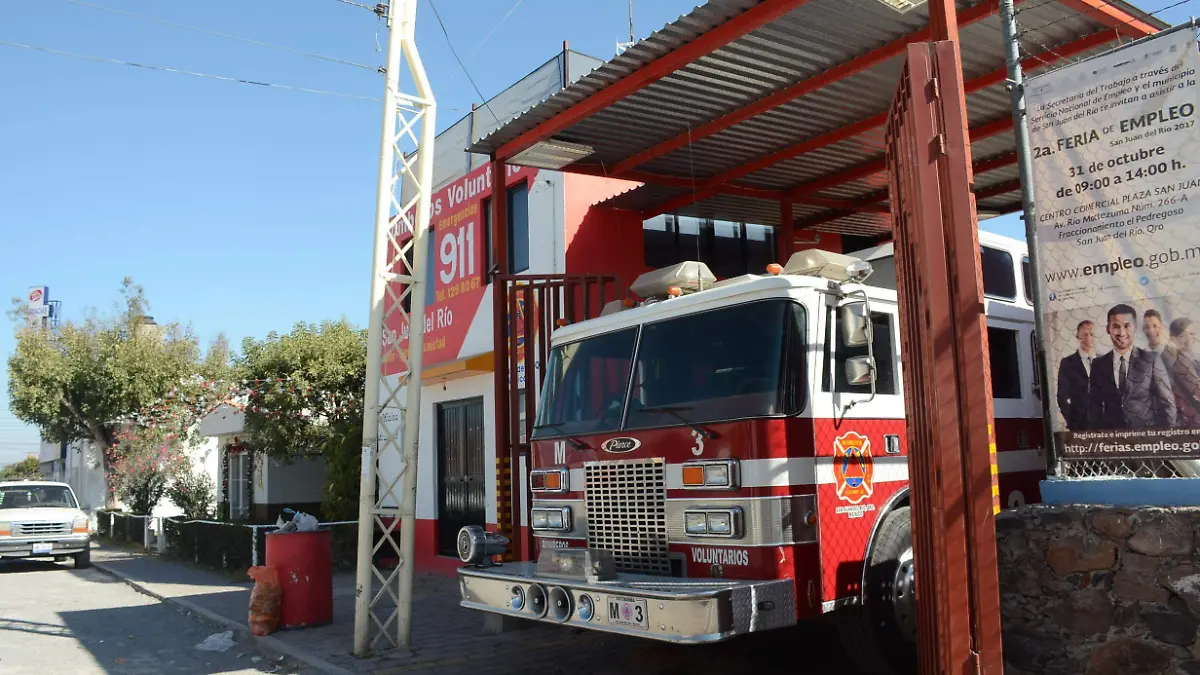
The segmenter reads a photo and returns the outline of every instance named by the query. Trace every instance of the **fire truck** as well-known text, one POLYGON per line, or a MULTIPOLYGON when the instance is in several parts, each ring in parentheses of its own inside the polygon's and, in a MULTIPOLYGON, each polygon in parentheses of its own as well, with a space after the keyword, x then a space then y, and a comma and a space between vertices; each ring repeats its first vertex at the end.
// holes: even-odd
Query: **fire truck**
MULTIPOLYGON (((492 613, 678 643, 705 643, 787 626, 833 612, 860 665, 887 673, 915 669, 914 575, 900 343, 893 252, 890 244, 852 255, 805 249, 765 272, 717 281, 705 264, 690 261, 643 275, 629 288, 641 303, 610 303, 599 317, 556 329, 531 441, 529 524, 540 546, 536 561, 494 564, 509 540, 478 525, 459 531, 461 606, 492 613)), ((993 371, 1000 489, 1010 506, 1034 500, 1046 467, 1041 453, 1040 388, 1034 378, 1031 298, 1016 289, 1028 262, 1023 242, 980 232, 993 371)))

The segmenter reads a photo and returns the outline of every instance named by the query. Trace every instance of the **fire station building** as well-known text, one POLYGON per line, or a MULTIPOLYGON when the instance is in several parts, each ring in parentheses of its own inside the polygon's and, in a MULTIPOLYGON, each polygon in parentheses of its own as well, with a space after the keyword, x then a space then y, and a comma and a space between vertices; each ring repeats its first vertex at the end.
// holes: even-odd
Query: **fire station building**
MULTIPOLYGON (((816 247, 838 253, 888 249, 888 227, 834 228, 817 223, 780 235, 781 212, 768 203, 746 223, 712 219, 692 207, 646 217, 644 210, 622 202, 641 182, 555 170, 576 160, 580 150, 570 144, 542 143, 507 166, 504 176, 507 267, 501 270, 493 254, 492 210, 498 190, 488 157, 466 149, 527 109, 550 97, 604 64, 600 60, 566 49, 437 136, 428 254, 415 565, 422 571, 451 574, 460 564, 455 551, 455 534, 465 525, 482 524, 507 532, 515 541, 527 535, 525 486, 503 469, 508 448, 499 448, 497 422, 513 411, 513 439, 523 443, 529 397, 523 364, 513 368, 511 402, 497 401, 498 337, 494 278, 498 275, 544 275, 597 276, 606 285, 582 318, 596 317, 604 304, 623 300, 631 283, 643 273, 693 259, 705 263, 718 279, 763 273, 769 263, 783 263, 795 251, 816 247), (521 523, 512 529, 509 515, 516 512, 510 500, 519 500, 521 523)), ((995 339, 993 373, 1015 373, 1008 380, 998 376, 997 417, 1006 405, 1030 423, 1019 447, 1031 449, 1041 436, 1032 361, 1032 325, 1011 330, 1011 339, 995 339)), ((1008 241, 1011 250, 985 245, 983 260, 989 295, 1031 310, 1027 280, 1022 294, 1023 242, 1008 241)), ((535 336, 521 334, 522 325, 544 330, 542 323, 522 321, 528 310, 518 298, 508 306, 517 308, 510 346, 520 363, 540 365, 538 356, 524 352, 535 336)), ((385 335, 384 375, 396 378, 403 365, 385 347, 391 341, 407 342, 407 326, 389 321, 385 335)), ((1036 499, 1036 475, 1005 499, 1036 499)), ((884 206, 863 207, 864 216, 878 222, 887 218, 884 206)), ((381 458, 380 481, 389 481, 398 469, 381 458)), ((1020 458, 1030 471, 1041 468, 1039 456, 1020 458)), ((384 406, 383 419, 400 417, 395 406, 384 406)), ((516 476, 527 475, 526 459, 521 456, 516 476)), ((405 184, 402 202, 411 196, 413 187, 405 184)), ((551 316, 540 307, 533 312, 544 318, 551 316)))

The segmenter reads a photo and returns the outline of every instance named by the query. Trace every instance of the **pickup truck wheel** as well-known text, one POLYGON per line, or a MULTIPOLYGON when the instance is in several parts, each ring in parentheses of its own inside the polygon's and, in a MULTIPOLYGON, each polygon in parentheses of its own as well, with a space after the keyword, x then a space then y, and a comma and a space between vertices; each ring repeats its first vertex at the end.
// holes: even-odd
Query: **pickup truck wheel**
POLYGON ((839 631, 848 656, 862 669, 874 675, 915 675, 917 670, 915 584, 910 509, 903 506, 887 514, 884 518, 867 561, 868 566, 863 604, 840 610, 839 631))
POLYGON ((74 555, 74 569, 83 569, 91 567, 90 556, 90 548, 74 555))

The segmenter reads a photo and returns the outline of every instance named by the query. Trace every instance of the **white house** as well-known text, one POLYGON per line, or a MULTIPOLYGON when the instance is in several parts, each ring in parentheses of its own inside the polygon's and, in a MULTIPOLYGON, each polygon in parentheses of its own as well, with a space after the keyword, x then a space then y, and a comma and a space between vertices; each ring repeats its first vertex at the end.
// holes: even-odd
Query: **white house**
POLYGON ((240 403, 221 404, 200 422, 199 435, 209 442, 212 450, 192 460, 211 476, 217 489, 217 504, 226 506, 218 509, 234 520, 274 520, 282 509, 286 507, 309 513, 319 518, 326 472, 325 460, 318 456, 304 457, 286 461, 268 458, 264 454, 247 452, 241 440, 244 430, 244 413, 240 403))

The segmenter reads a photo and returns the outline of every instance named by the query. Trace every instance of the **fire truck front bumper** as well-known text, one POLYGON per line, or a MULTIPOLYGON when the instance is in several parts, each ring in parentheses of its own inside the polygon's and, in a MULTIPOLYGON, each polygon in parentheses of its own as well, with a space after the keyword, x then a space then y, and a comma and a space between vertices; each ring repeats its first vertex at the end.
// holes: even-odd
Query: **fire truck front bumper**
POLYGON ((795 584, 790 580, 742 581, 721 579, 701 580, 620 573, 604 581, 568 579, 537 574, 537 563, 527 562, 481 567, 463 567, 458 570, 462 607, 521 618, 678 643, 702 644, 721 641, 742 634, 789 626, 796 623, 795 584))

